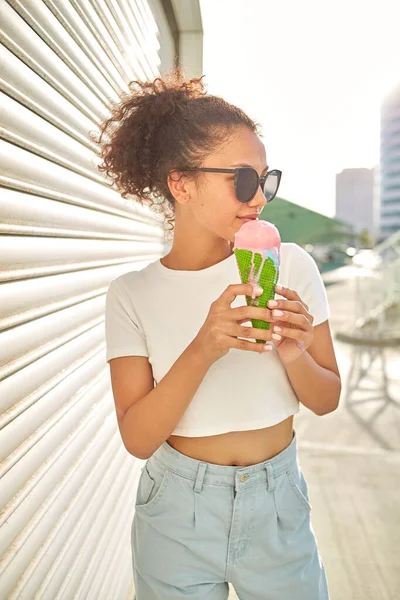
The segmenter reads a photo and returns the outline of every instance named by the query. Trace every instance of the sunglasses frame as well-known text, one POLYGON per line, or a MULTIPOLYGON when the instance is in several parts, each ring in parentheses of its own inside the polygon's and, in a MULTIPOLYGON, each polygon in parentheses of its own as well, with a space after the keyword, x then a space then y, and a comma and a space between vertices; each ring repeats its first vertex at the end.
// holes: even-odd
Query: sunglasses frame
POLYGON ((216 173, 234 173, 235 175, 234 183, 236 198, 237 196, 236 191, 238 178, 241 171, 248 170, 254 171, 256 173, 258 180, 258 184, 253 194, 249 199, 244 201, 238 200, 243 203, 248 203, 253 199, 257 192, 258 186, 262 186, 262 189, 265 197, 264 186, 267 179, 272 174, 277 176, 278 178, 277 188, 273 196, 269 199, 266 198, 267 202, 271 202, 275 198, 279 188, 282 172, 282 171, 275 169, 267 172, 266 176, 259 176, 257 171, 255 168, 248 166, 243 166, 232 169, 208 168, 196 168, 176 169, 182 172, 190 171, 194 171, 216 173))

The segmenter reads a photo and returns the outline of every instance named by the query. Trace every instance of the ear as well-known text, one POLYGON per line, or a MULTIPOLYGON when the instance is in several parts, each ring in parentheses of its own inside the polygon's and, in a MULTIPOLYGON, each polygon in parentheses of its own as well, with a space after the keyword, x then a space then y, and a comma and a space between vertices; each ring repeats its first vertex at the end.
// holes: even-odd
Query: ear
POLYGON ((177 202, 184 204, 188 204, 190 197, 190 185, 189 180, 185 177, 183 172, 176 170, 172 170, 168 175, 168 186, 171 193, 177 202))

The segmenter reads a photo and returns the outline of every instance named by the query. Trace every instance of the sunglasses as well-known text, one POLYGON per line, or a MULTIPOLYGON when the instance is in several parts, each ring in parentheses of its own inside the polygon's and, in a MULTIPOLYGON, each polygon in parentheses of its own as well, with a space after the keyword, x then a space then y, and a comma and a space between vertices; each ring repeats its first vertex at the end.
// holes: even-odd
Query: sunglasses
POLYGON ((252 167, 239 167, 232 169, 204 168, 195 168, 179 169, 183 172, 188 171, 195 171, 215 173, 235 173, 234 184, 236 197, 241 203, 246 203, 252 200, 256 194, 260 185, 267 202, 272 201, 276 195, 279 187, 282 173, 280 170, 271 170, 264 176, 260 177, 256 169, 252 167))

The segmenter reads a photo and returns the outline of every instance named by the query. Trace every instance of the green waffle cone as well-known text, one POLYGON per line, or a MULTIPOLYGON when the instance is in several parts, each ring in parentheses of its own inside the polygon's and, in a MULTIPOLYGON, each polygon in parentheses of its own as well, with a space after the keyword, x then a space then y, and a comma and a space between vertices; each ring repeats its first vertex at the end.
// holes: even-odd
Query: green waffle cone
MULTIPOLYGON (((268 301, 274 298, 275 294, 275 288, 278 278, 278 270, 275 266, 274 261, 269 256, 265 261, 261 274, 258 277, 258 272, 261 266, 262 258, 260 254, 244 249, 235 249, 234 251, 242 282, 247 284, 252 264, 252 257, 254 253, 255 276, 258 278, 257 284, 263 288, 263 295, 256 297, 257 304, 255 304, 255 300, 250 296, 246 296, 246 301, 248 306, 252 306, 257 305, 262 307, 266 307, 268 301)), ((270 323, 259 319, 251 319, 252 325, 255 328, 270 330, 270 323)), ((265 340, 255 340, 259 343, 265 344, 265 340)))

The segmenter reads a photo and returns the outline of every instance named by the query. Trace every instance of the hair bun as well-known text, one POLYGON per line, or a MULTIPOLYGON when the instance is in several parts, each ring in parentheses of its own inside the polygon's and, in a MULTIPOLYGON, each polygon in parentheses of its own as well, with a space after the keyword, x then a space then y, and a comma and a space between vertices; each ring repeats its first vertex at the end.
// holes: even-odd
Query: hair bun
POLYGON ((139 81, 133 81, 128 84, 129 89, 136 94, 149 96, 150 97, 154 96, 158 97, 166 93, 176 98, 180 97, 190 99, 203 96, 207 93, 203 81, 204 75, 199 78, 195 78, 188 80, 185 79, 180 71, 177 70, 162 77, 158 77, 152 81, 141 82, 139 81))

